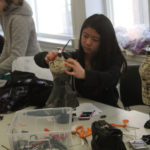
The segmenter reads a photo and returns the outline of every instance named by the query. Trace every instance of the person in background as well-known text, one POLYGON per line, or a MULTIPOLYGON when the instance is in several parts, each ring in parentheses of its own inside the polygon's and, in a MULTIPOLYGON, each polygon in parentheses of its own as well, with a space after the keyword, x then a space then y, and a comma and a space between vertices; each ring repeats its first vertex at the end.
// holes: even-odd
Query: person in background
MULTIPOLYGON (((71 68, 71 71, 65 70, 63 71, 67 74, 74 77, 75 82, 75 87, 80 96, 94 100, 100 102, 117 107, 117 104, 119 95, 116 87, 121 76, 126 70, 127 64, 118 44, 113 26, 110 20, 105 16, 101 14, 94 14, 86 19, 83 24, 81 28, 79 43, 79 49, 74 52, 64 52, 65 61, 65 65, 71 68)), ((48 52, 43 52, 35 55, 34 59, 37 65, 44 67, 48 67, 49 61, 53 60, 54 57, 58 54, 57 51, 52 51, 48 52)))
POLYGON ((40 52, 40 47, 38 41, 37 43, 37 39, 34 22, 32 16, 32 11, 29 5, 23 0, 0 0, 0 22, 4 35, 5 40, 2 52, 0 56, 0 74, 4 74, 11 71, 12 66, 12 62, 18 57, 23 56, 34 56, 35 54, 40 52))

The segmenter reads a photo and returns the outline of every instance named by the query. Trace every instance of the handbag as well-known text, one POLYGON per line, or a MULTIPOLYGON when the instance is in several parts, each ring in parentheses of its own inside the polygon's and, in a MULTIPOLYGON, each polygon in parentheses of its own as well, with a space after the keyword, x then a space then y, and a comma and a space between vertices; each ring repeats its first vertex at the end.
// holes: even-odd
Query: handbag
POLYGON ((126 148, 123 141, 122 140, 123 134, 121 130, 114 127, 108 123, 104 120, 98 120, 100 121, 96 121, 92 123, 92 140, 91 142, 92 150, 126 150, 126 148))

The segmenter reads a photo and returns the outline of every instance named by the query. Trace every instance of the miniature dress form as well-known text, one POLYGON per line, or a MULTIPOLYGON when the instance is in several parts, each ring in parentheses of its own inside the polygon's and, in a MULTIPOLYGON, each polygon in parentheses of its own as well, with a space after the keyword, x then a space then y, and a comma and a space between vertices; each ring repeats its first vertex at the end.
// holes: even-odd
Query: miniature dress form
POLYGON ((147 55, 142 64, 140 65, 139 70, 140 75, 141 79, 142 87, 142 97, 143 103, 150 106, 150 48, 147 48, 147 55))
POLYGON ((70 76, 65 73, 64 74, 64 69, 70 69, 65 67, 64 62, 65 64, 64 58, 62 54, 63 53, 58 53, 58 56, 52 61, 50 61, 49 66, 53 76, 54 82, 54 86, 48 99, 46 103, 46 107, 50 108, 57 107, 69 107, 76 108, 79 104, 77 99, 77 95, 75 91, 74 92, 70 83, 71 77, 72 76, 70 76))

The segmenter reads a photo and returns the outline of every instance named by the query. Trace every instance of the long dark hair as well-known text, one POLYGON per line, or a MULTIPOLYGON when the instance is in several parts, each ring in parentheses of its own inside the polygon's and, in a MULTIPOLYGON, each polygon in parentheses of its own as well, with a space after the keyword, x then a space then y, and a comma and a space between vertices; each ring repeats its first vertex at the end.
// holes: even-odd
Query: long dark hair
POLYGON ((81 38, 83 29, 90 27, 94 29, 100 36, 100 45, 99 50, 96 55, 93 59, 91 63, 92 63, 92 67, 95 69, 102 70, 108 69, 111 65, 113 57, 113 56, 120 55, 123 59, 124 65, 123 70, 125 70, 127 65, 126 61, 124 57, 118 44, 115 32, 112 24, 110 20, 105 16, 101 14, 94 14, 86 19, 83 24, 81 28, 80 34, 78 55, 78 59, 82 66, 84 66, 84 52, 81 43, 81 38))

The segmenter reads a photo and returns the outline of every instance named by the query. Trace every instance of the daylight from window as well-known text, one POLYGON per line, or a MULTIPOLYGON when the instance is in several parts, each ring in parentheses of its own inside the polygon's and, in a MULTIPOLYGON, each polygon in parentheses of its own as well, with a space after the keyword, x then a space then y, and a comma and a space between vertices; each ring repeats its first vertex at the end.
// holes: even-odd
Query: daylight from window
MULTIPOLYGON (((72 13, 73 3, 71 3, 71 0, 25 0, 31 5, 33 12, 33 17, 35 22, 37 34, 41 37, 51 38, 52 37, 58 39, 69 39, 74 37, 74 35, 73 35, 76 30, 75 25, 73 26, 72 22, 76 23, 76 17, 71 18, 73 17, 72 13), (74 27, 74 33, 73 31, 73 27, 74 27)), ((115 28, 116 27, 120 27, 131 28, 137 25, 149 25, 149 18, 148 13, 149 15, 148 8, 148 0, 108 0, 108 12, 110 12, 110 18, 115 28)), ((76 9, 73 9, 73 13, 74 11, 76 9)))
POLYGON ((36 21, 38 24, 37 28, 38 32, 38 33, 49 34, 53 35, 53 34, 57 35, 57 34, 65 36, 66 35, 72 35, 72 26, 71 11, 71 7, 70 0, 44 0, 44 3, 43 0, 36 0, 35 5, 36 10, 38 10, 37 13, 36 17, 36 21))
POLYGON ((133 15, 134 17, 133 8, 133 1, 131 0, 113 0, 113 4, 114 18, 113 17, 114 21, 114 26, 118 26, 129 27, 134 25, 134 19, 133 15))

